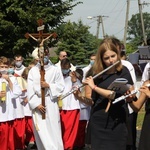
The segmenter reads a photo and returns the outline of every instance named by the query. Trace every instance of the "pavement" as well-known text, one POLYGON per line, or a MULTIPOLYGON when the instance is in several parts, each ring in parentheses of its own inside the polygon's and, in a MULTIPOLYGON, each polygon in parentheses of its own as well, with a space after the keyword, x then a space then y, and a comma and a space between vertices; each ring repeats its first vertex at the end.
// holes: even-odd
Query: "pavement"
POLYGON ((137 134, 136 143, 136 147, 138 148, 140 136, 141 130, 137 130, 137 134))
MULTIPOLYGON (((141 130, 137 130, 137 134, 136 143, 136 147, 138 148, 139 141, 141 130)), ((31 142, 30 144, 29 142, 29 145, 27 149, 28 150, 38 150, 35 148, 36 149, 31 149, 31 147, 35 144, 31 142)), ((79 150, 91 150, 90 146, 86 146, 83 148, 79 150)), ((78 150, 80 149, 75 149, 78 150)))

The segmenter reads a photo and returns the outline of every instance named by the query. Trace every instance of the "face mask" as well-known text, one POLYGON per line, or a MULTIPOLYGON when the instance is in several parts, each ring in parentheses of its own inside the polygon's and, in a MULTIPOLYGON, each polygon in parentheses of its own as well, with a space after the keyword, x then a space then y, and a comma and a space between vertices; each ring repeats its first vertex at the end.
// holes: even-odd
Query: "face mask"
POLYGON ((21 67, 22 63, 22 61, 19 61, 15 63, 16 67, 19 68, 21 67))
POLYGON ((90 60, 91 67, 94 63, 94 60, 90 60))
POLYGON ((48 57, 44 57, 44 65, 47 65, 49 61, 48 57))
POLYGON ((62 72, 65 76, 68 72, 69 74, 70 69, 62 69, 62 72))
POLYGON ((7 74, 8 70, 6 69, 1 69, 0 72, 2 74, 7 74))
POLYGON ((14 74, 14 68, 9 68, 8 70, 8 74, 14 74))

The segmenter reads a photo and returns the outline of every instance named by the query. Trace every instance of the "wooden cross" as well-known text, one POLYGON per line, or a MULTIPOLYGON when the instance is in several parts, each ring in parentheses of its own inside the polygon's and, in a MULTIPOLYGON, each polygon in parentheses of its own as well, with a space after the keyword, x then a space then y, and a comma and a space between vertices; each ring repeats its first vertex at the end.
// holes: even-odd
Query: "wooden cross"
POLYGON ((42 43, 43 45, 43 42, 47 40, 51 37, 53 36, 55 39, 57 36, 57 34, 55 33, 52 34, 48 33, 43 33, 43 32, 45 25, 43 25, 43 21, 44 20, 41 19, 37 20, 37 22, 39 26, 37 27, 37 31, 39 31, 39 33, 29 33, 31 34, 27 33, 26 32, 25 37, 28 39, 30 37, 41 44, 42 43))
MULTIPOLYGON (((53 36, 55 38, 57 37, 56 33, 51 34, 47 33, 43 33, 44 28, 45 26, 43 25, 43 21, 44 20, 40 19, 37 21, 39 26, 37 27, 37 31, 39 31, 39 33, 30 33, 32 34, 26 33, 25 36, 27 39, 30 37, 34 40, 38 42, 39 44, 39 55, 41 67, 40 70, 41 77, 41 81, 45 81, 44 74, 45 76, 44 63, 44 48, 43 46, 45 41, 49 39, 49 38, 53 36)), ((42 88, 41 86, 41 92, 42 104, 45 108, 45 88, 42 88)), ((45 113, 42 113, 42 119, 45 119, 45 113)))

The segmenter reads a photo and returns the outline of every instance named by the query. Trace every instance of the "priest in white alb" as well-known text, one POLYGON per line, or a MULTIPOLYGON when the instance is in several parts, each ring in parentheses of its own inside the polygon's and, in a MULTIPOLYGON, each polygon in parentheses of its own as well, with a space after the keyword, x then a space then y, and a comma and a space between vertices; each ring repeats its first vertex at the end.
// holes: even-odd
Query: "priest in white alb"
POLYGON ((28 84, 28 88, 27 88, 29 104, 32 111, 34 127, 34 133, 37 146, 38 150, 63 150, 63 145, 61 132, 60 117, 59 111, 58 104, 57 105, 58 98, 62 93, 64 89, 64 80, 59 68, 50 63, 48 58, 46 55, 44 58, 44 64, 45 76, 44 74, 45 81, 41 81, 40 68, 40 63, 39 63, 30 70, 28 76, 28 81, 27 79, 28 84), (46 89, 45 90, 45 108, 41 103, 41 87, 46 89), (45 113, 45 119, 42 119, 42 113, 45 113))

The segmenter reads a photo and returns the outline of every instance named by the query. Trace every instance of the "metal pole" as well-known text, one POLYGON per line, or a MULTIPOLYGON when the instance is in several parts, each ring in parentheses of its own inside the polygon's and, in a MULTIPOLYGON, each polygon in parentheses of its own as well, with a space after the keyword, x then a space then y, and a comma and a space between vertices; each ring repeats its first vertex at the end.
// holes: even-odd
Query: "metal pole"
POLYGON ((105 38, 104 26, 102 16, 100 17, 101 19, 102 26, 103 38, 105 38))
POLYGON ((141 19, 142 30, 143 34, 144 45, 147 45, 146 37, 145 32, 145 30, 143 18, 142 8, 142 4, 141 4, 140 0, 138 0, 139 10, 140 15, 141 19))
POLYGON ((129 10, 130 0, 127 0, 127 4, 126 17, 125 25, 124 34, 124 45, 126 49, 126 38, 127 32, 128 24, 129 10))
POLYGON ((97 16, 97 31, 96 36, 98 40, 99 34, 100 22, 100 17, 102 16, 97 16))

